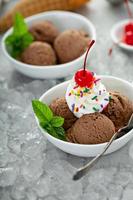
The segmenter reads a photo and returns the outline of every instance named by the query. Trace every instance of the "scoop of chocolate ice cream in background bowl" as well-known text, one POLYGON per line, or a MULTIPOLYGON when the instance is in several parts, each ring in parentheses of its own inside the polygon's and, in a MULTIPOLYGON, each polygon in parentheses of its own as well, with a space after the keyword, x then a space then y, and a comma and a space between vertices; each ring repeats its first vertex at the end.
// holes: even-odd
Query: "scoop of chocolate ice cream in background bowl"
MULTIPOLYGON (((61 37, 61 41, 57 41, 55 46, 59 53, 54 53, 57 55, 55 59, 55 56, 53 52, 53 57, 51 60, 51 52, 50 47, 41 47, 37 46, 38 50, 33 49, 35 50, 31 53, 25 49, 26 53, 24 53, 23 58, 21 63, 21 59, 18 60, 13 58, 8 52, 5 43, 6 38, 12 33, 12 29, 8 30, 5 34, 2 41, 2 49, 7 59, 15 69, 27 76, 34 78, 46 79, 61 78, 66 77, 76 70, 80 68, 83 62, 88 40, 87 38, 96 40, 96 34, 95 29, 93 25, 90 20, 79 14, 74 13, 65 11, 50 11, 35 15, 30 17, 25 20, 29 28, 29 29, 35 40, 35 42, 44 42, 49 44, 55 52, 53 44, 57 37, 59 37, 61 33, 67 30, 79 30, 79 33, 74 34, 74 39, 76 38, 77 45, 74 43, 75 46, 74 51, 78 53, 70 52, 69 46, 64 43, 61 37), (45 48, 49 48, 47 57, 46 55, 47 62, 44 62, 44 59, 42 57, 42 52, 45 52, 45 48), (66 53, 67 50, 67 57, 62 59, 59 64, 59 58, 57 62, 56 61, 58 55, 64 56, 66 53), (63 54, 60 53, 61 50, 63 50, 63 54), (37 51, 37 55, 35 55, 35 51, 37 51), (77 39, 78 38, 82 41, 78 41, 77 39), (37 56, 41 51, 40 56, 37 56), (43 61, 44 64, 39 64, 43 61), (30 58, 34 57, 33 60, 30 58), (77 51, 77 47, 79 48, 77 51), (63 47, 64 44, 64 49, 63 47)), ((66 36, 68 41, 70 40, 68 33, 66 36)), ((71 44, 71 48, 73 52, 73 49, 71 44)))
MULTIPOLYGON (((75 124, 73 120, 72 130, 69 132, 69 129, 67 129, 70 135, 69 136, 70 142, 60 140, 52 136, 40 127, 37 117, 36 120, 38 125, 41 130, 43 135, 47 138, 47 140, 60 149, 67 153, 78 156, 87 157, 92 157, 97 155, 102 152, 107 143, 107 142, 115 131, 113 122, 106 116, 101 113, 97 114, 95 113, 90 116, 84 115, 80 118, 75 120, 75 124), (92 133, 90 137, 88 132, 86 136, 86 131, 88 131, 88 126, 92 126, 92 133), (71 137, 71 132, 73 131, 75 132, 72 138, 71 137), (72 143, 71 140, 75 140, 76 143, 72 143), (86 127, 85 124, 86 122, 88 125, 86 127), (89 119, 89 125, 87 120, 89 119), (76 126, 77 128, 79 130, 76 130, 76 126), (91 125, 94 124, 94 127, 91 125), (81 137, 83 133, 83 137, 81 137), (81 131, 81 136, 80 134, 81 131)), ((45 93, 41 96, 40 101, 44 102, 49 105, 52 104, 52 110, 57 114, 61 116, 68 116, 69 119, 74 119, 73 115, 69 113, 66 103, 64 99, 65 94, 70 81, 66 81, 52 88, 45 93), (60 104, 62 109, 57 109, 57 104, 60 104)), ((102 82, 105 86, 108 91, 115 91, 119 92, 123 96, 129 99, 129 101, 133 102, 133 85, 125 80, 111 76, 99 76, 102 82)), ((133 129, 127 133, 114 141, 109 148, 106 153, 107 154, 114 152, 124 146, 128 142, 132 139, 133 135, 133 129)), ((117 111, 117 106, 115 108, 117 111)), ((113 93, 116 95, 116 92, 113 93)))

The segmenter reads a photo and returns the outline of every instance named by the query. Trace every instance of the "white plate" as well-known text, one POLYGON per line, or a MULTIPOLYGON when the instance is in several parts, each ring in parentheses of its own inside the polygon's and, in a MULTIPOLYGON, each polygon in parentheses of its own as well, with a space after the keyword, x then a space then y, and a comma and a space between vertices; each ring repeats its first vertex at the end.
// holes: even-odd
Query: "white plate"
MULTIPOLYGON (((6 32, 3 38, 2 43, 2 49, 6 58, 7 58, 13 67, 14 67, 20 72, 30 77, 34 78, 47 79, 60 78, 68 76, 69 74, 78 69, 81 68, 84 58, 84 54, 78 58, 70 62, 64 64, 48 66, 36 66, 23 63, 18 61, 11 57, 7 51, 5 46, 5 42, 4 42, 7 36, 11 34, 12 29, 10 29, 10 30, 6 32)), ((96 40, 96 36, 95 29, 92 23, 86 18, 79 14, 74 13, 65 11, 48 11, 50 12, 46 12, 27 18, 26 21, 29 26, 38 21, 45 20, 49 20, 53 22, 61 32, 67 29, 82 29, 88 33, 92 39, 96 40)))
POLYGON ((122 21, 121 21, 114 25, 111 31, 111 35, 113 42, 122 48, 129 51, 133 51, 133 47, 132 45, 128 45, 123 42, 120 42, 121 38, 122 40, 124 26, 132 20, 127 19, 122 21))
MULTIPOLYGON (((90 157, 95 156, 101 152, 107 143, 86 145, 82 144, 77 144, 66 142, 60 140, 55 138, 42 129, 39 125, 37 118, 36 119, 37 123, 43 134, 51 143, 60 149, 67 153, 69 153, 73 155, 85 157, 90 157)), ((118 78, 110 76, 100 76, 108 91, 112 90, 117 91, 118 91, 124 95, 125 95, 131 100, 133 100, 133 88, 132 84, 128 82, 118 78)), ((49 104, 55 99, 59 97, 61 97, 65 95, 66 89, 68 85, 69 81, 67 81, 56 86, 49 90, 41 96, 40 100, 48 104, 49 104)), ((116 140, 113 143, 107 151, 106 154, 108 154, 117 150, 124 146, 133 136, 133 130, 127 133, 127 134, 116 140)))

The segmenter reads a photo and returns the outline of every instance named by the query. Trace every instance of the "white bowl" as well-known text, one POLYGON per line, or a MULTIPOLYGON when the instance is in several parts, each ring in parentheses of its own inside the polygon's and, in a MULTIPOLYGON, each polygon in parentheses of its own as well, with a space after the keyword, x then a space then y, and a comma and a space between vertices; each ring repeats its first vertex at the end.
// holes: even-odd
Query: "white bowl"
POLYGON ((123 29, 125 25, 131 21, 130 19, 126 19, 126 20, 121 21, 114 25, 112 29, 111 30, 111 35, 113 42, 119 46, 120 47, 124 49, 129 51, 133 51, 133 46, 131 45, 125 44, 124 42, 120 42, 121 38, 122 40, 123 33, 123 29))
MULTIPOLYGON (((34 78, 47 79, 60 78, 68 76, 68 75, 74 71, 75 71, 80 68, 84 58, 84 54, 78 58, 70 62, 64 64, 48 66, 36 66, 23 63, 15 59, 10 56, 6 49, 5 42, 4 42, 7 37, 7 36, 11 34, 12 28, 5 33, 5 34, 2 41, 2 49, 4 53, 5 56, 16 69, 17 70, 22 73, 30 77, 34 78)), ((48 11, 50 12, 46 12, 32 16, 26 19, 27 24, 30 26, 34 23, 38 21, 47 20, 49 20, 53 22, 61 32, 68 29, 82 29, 88 33, 92 39, 96 40, 96 36, 95 29, 92 23, 86 18, 79 14, 74 13, 65 11, 48 11)))
MULTIPOLYGON (((37 117, 36 119, 37 123, 43 134, 51 143, 60 149, 67 153, 69 153, 73 155, 85 157, 90 157, 95 156, 101 152, 107 143, 97 144, 83 145, 85 144, 76 144, 63 141, 56 138, 47 133, 47 132, 40 127, 37 117)), ((130 83, 121 79, 110 76, 100 76, 108 91, 111 90, 113 90, 118 91, 124 95, 125 95, 131 100, 133 100, 133 85, 130 83)), ((61 97, 65 95, 65 92, 68 85, 69 81, 67 81, 56 86, 49 90, 41 96, 40 101, 50 104, 53 100, 59 97, 61 97)), ((124 146, 133 136, 133 130, 132 130, 120 138, 114 141, 110 147, 107 151, 106 154, 108 154, 117 150, 124 146)))

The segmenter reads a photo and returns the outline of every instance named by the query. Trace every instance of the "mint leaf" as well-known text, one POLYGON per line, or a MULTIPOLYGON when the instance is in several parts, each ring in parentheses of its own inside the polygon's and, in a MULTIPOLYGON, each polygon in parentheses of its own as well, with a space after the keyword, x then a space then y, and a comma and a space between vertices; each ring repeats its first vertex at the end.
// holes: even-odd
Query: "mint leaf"
POLYGON ((49 126, 44 126, 46 127, 42 129, 44 129, 50 134, 54 137, 64 141, 66 141, 65 135, 65 131, 64 131, 63 127, 54 127, 47 125, 49 126))
POLYGON ((58 132, 58 137, 62 140, 66 141, 65 132, 64 128, 62 127, 56 127, 54 128, 56 132, 57 134, 58 132))
POLYGON ((15 16, 14 25, 12 34, 7 37, 5 41, 6 47, 7 47, 7 51, 9 52, 12 57, 16 58, 20 56, 20 55, 24 50, 26 48, 32 43, 34 39, 30 32, 29 33, 27 25, 24 21, 24 19, 18 12, 15 16))
POLYGON ((58 132, 58 134, 63 136, 65 133, 65 131, 63 127, 55 127, 56 132, 58 132))
POLYGON ((52 126, 48 125, 47 126, 46 125, 44 129, 48 131, 47 132, 53 136, 54 137, 60 139, 59 135, 58 134, 54 128, 52 126))
POLYGON ((23 16, 19 13, 16 13, 14 20, 14 25, 13 34, 17 36, 17 35, 20 36, 21 36, 28 32, 28 27, 24 20, 23 16))
POLYGON ((54 127, 51 126, 53 125, 48 124, 44 126, 43 127, 41 123, 41 127, 51 135, 56 138, 63 140, 65 140, 65 137, 63 135, 59 135, 57 131, 56 131, 54 127))
POLYGON ((43 128, 47 126, 49 123, 48 121, 44 119, 44 120, 39 122, 41 127, 43 128))
POLYGON ((51 125, 54 127, 58 127, 62 126, 64 122, 64 118, 58 116, 54 116, 51 121, 51 125))
POLYGON ((50 108, 49 107, 49 106, 38 100, 33 100, 32 103, 32 105, 34 112, 36 115, 39 121, 41 127, 51 135, 54 137, 64 141, 66 140, 65 135, 65 131, 63 127, 62 126, 64 122, 64 118, 57 116, 53 116, 53 114, 50 108))
POLYGON ((32 102, 32 106, 35 113, 38 118, 39 122, 44 122, 44 123, 48 121, 48 123, 51 119, 52 121, 53 115, 53 114, 51 110, 47 105, 43 103, 38 100, 33 100, 32 102))
POLYGON ((53 127, 49 122, 43 123, 44 122, 40 123, 40 126, 51 135, 54 137, 64 141, 66 141, 65 132, 64 128, 62 127, 53 127))
POLYGON ((11 35, 7 37, 5 42, 7 47, 7 49, 11 56, 15 58, 19 57, 21 51, 21 53, 22 53, 24 49, 28 47, 32 42, 33 41, 33 37, 28 33, 27 32, 24 36, 23 34, 23 37, 15 37, 12 35, 11 35))
POLYGON ((33 36, 29 33, 27 31, 27 33, 23 35, 22 39, 23 49, 27 48, 29 45, 30 44, 33 42, 33 36))

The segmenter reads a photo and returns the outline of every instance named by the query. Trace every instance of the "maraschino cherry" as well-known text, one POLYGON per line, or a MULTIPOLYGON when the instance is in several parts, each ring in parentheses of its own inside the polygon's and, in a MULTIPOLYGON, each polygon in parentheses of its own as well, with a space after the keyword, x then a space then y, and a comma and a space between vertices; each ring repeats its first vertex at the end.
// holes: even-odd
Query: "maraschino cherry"
POLYGON ((76 82, 78 86, 83 87, 87 87, 89 88, 93 83, 94 79, 93 75, 90 71, 86 69, 86 62, 88 54, 91 48, 95 42, 95 40, 92 40, 90 43, 85 56, 84 62, 83 69, 77 71, 75 75, 75 82, 76 82))
POLYGON ((127 32, 124 38, 124 42, 129 45, 133 45, 133 32, 129 31, 131 32, 127 32))
POLYGON ((133 23, 131 22, 127 24, 124 29, 125 33, 130 32, 130 31, 133 32, 133 23))
MULTIPOLYGON (((125 25, 124 30, 123 42, 129 45, 133 45, 133 22, 129 22, 129 23, 125 25)), ((127 0, 125 0, 125 4, 127 8, 128 14, 130 19, 133 19, 133 16, 129 6, 129 1, 127 0)))

